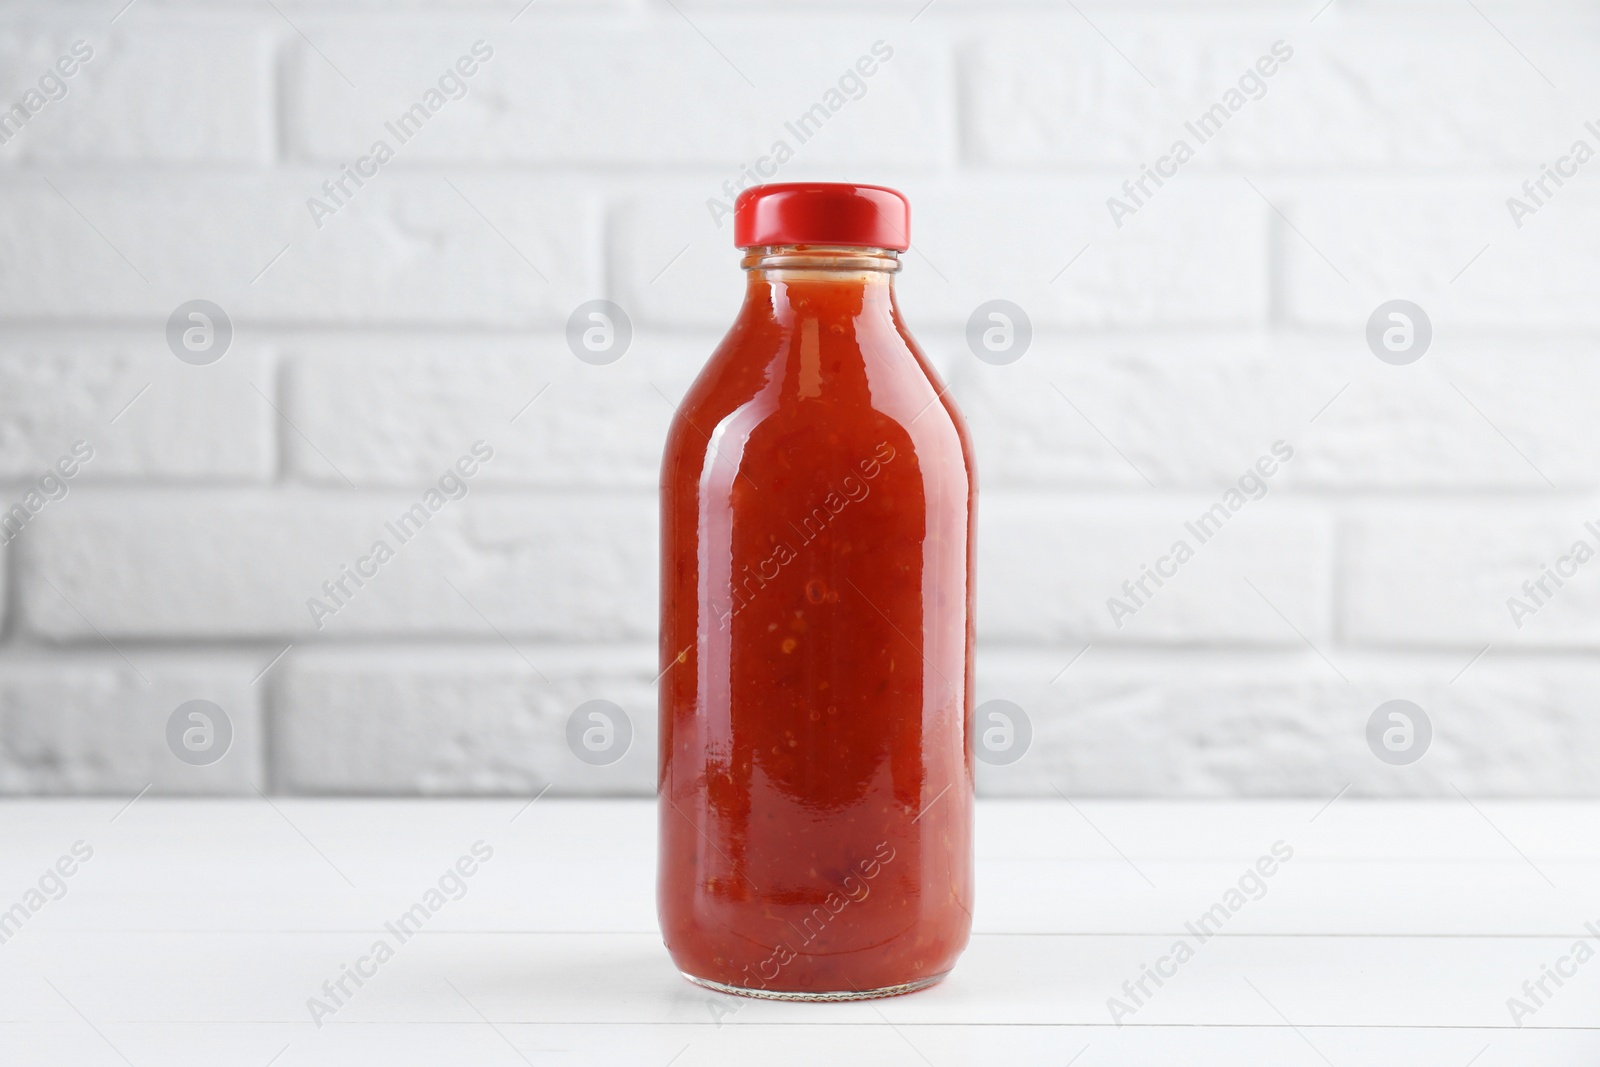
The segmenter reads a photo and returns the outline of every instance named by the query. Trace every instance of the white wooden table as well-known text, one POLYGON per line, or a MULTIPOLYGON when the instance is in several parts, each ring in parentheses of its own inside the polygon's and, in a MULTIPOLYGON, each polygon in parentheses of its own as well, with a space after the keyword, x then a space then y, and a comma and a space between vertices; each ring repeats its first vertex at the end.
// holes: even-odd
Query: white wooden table
POLYGON ((1524 802, 1225 802, 981 801, 976 934, 952 977, 931 991, 878 1002, 812 1005, 723 998, 682 981, 662 950, 654 919, 654 814, 650 801, 210 801, 144 799, 0 802, 0 1064, 100 1065, 519 1064, 920 1064, 1429 1065, 1600 1065, 1600 959, 1561 965, 1573 974, 1536 1006, 1522 988, 1583 943, 1600 950, 1600 844, 1600 804, 1524 802), (1281 840, 1294 854, 1202 944, 1187 929, 1281 840), (403 944, 387 928, 480 841, 494 852, 403 944), (309 1003, 370 952, 379 937, 397 946, 315 1024, 309 1003), (1194 951, 1136 1005, 1124 990, 1184 938, 1194 951), (94 853, 69 876, 26 895, 80 841, 94 853), (1114 1026, 1108 999, 1136 1008, 1114 1026), (1513 1021, 1508 997, 1535 1009, 1513 1021))

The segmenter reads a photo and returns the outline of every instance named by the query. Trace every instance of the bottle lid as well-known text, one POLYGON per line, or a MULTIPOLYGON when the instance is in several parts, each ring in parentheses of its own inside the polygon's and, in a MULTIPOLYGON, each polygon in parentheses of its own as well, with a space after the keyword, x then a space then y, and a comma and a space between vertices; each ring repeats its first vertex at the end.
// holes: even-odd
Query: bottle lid
POLYGON ((770 245, 831 245, 881 248, 904 252, 909 246, 909 203, 903 194, 888 187, 842 183, 780 183, 755 186, 741 192, 735 202, 734 244, 741 248, 770 245))

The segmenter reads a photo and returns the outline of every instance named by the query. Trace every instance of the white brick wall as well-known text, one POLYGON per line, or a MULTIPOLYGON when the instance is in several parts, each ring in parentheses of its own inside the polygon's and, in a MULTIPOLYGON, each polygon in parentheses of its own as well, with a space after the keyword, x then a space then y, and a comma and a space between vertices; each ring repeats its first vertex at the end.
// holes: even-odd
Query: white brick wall
POLYGON ((1518 227, 1504 203, 1581 137, 1600 150, 1600 12, 1578 0, 1523 2, 1209 0, 1053 3, 1042 0, 674 0, 279 0, 141 0, 133 6, 17 3, 0 15, 0 110, 9 110, 80 39, 94 54, 0 149, 0 512, 22 501, 80 440, 94 452, 0 553, 0 793, 537 793, 649 792, 654 772, 655 470, 671 408, 735 312, 741 283, 730 231, 706 206, 879 40, 894 52, 778 177, 887 181, 912 197, 915 245, 899 282, 905 313, 972 421, 980 465, 979 698, 1015 701, 1032 719, 1033 747, 1015 764, 979 768, 989 793, 1158 795, 1595 794, 1600 562, 1582 565, 1518 624, 1507 604, 1599 523, 1600 161, 1585 165, 1518 227), (480 439, 495 457, 320 628, 306 606, 480 439), (1232 119, 1119 228, 1106 205, 1280 39, 1294 51, 1232 119), (1129 618, 1106 606, 1279 440, 1295 457, 1129 618), (320 226, 306 206, 480 40, 494 51, 420 130, 320 226), (567 351, 562 326, 577 303, 603 295, 628 309, 636 334, 623 361, 591 367, 567 351), (1410 367, 1379 362, 1362 336, 1373 308, 1394 297, 1420 302, 1433 320, 1433 348, 1410 367), (1008 367, 973 359, 962 332, 973 308, 995 297, 1021 304, 1035 326, 1032 350, 1008 367), (220 303, 236 327, 230 351, 209 367, 179 362, 164 341, 168 314, 196 297, 220 303), (1366 747, 1367 717, 1396 697, 1426 708, 1435 739, 1420 763, 1390 767, 1366 747), (607 767, 579 762, 565 741, 569 715, 589 699, 616 702, 633 722, 632 747, 607 767), (193 767, 167 751, 167 718, 194 698, 223 706, 235 736, 221 761, 193 767))

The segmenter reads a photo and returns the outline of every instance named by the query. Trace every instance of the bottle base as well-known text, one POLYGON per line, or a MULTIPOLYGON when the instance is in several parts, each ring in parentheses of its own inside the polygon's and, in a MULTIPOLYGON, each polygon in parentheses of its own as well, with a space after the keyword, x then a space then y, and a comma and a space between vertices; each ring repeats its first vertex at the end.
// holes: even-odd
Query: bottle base
POLYGON ((854 989, 839 991, 787 991, 735 986, 681 972, 692 983, 721 993, 768 1000, 826 1002, 865 1000, 897 996, 925 989, 941 981, 949 971, 907 983, 865 990, 854 989))

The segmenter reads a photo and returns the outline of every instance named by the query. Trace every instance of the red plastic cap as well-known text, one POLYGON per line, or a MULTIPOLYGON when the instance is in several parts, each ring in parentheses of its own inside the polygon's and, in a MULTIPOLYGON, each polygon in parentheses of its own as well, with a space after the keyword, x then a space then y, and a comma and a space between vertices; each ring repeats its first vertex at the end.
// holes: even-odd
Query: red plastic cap
POLYGON ((781 183, 755 186, 741 192, 735 202, 734 244, 738 247, 809 244, 870 247, 904 251, 909 247, 910 205, 904 195, 888 187, 839 183, 781 183))

